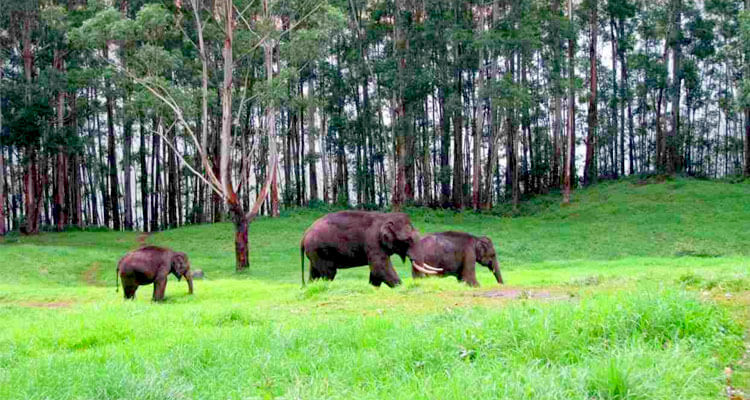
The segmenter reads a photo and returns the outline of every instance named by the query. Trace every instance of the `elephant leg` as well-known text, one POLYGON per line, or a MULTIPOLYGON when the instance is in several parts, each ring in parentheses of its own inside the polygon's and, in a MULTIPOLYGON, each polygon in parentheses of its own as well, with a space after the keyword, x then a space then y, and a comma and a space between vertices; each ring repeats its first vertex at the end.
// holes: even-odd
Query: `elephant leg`
POLYGON ((136 290, 137 290, 138 286, 139 285, 123 285, 124 294, 124 298, 127 299, 134 299, 136 290))
POLYGON ((337 273, 337 269, 333 267, 328 267, 324 272, 324 279, 332 281, 334 280, 337 273))
POLYGON ((138 283, 133 277, 129 276, 121 276, 121 281, 123 289, 125 299, 132 299, 135 297, 135 293, 138 287, 138 283))
POLYGON ((153 301, 162 301, 164 298, 166 283, 167 280, 165 276, 164 278, 159 278, 154 281, 153 301))
POLYGON ((324 279, 325 280, 334 280, 336 275, 337 271, 333 263, 323 260, 315 258, 315 261, 311 261, 310 272, 310 280, 324 279))
POLYGON ((309 280, 317 280, 322 278, 324 276, 323 275, 316 267, 312 266, 310 266, 310 271, 309 280))
POLYGON ((379 287, 382 283, 386 283, 390 288, 401 284, 401 281, 391 262, 389 257, 386 255, 377 255, 370 258, 370 267, 371 269, 369 281, 373 286, 379 287))
POLYGON ((475 267, 476 261, 476 257, 473 251, 467 251, 464 257, 462 270, 460 274, 460 280, 466 282, 469 286, 476 287, 480 286, 476 278, 476 272, 475 267))

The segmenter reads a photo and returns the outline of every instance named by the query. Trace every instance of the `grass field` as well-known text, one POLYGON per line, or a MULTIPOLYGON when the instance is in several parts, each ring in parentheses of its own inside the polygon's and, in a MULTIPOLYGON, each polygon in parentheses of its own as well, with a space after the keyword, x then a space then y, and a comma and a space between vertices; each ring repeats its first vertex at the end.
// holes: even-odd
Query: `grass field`
POLYGON ((477 268, 481 289, 471 289, 451 278, 412 281, 407 265, 392 257, 405 284, 395 289, 372 287, 367 282, 367 267, 341 271, 334 282, 315 282, 301 289, 298 245, 302 231, 325 211, 288 211, 278 220, 260 219, 250 227, 251 263, 249 273, 235 274, 231 224, 186 227, 153 235, 146 241, 188 252, 193 268, 204 269, 207 278, 195 282, 195 295, 188 297, 186 283, 170 279, 165 304, 150 303, 151 287, 140 288, 136 301, 126 303, 115 289, 115 262, 137 244, 138 233, 94 232, 47 233, 36 237, 7 236, 0 246, 0 399, 323 399, 469 399, 697 399, 748 398, 750 383, 750 185, 680 179, 643 185, 634 180, 602 184, 575 193, 573 204, 562 207, 557 196, 542 196, 524 204, 516 217, 420 210, 410 212, 414 224, 422 233, 454 229, 490 236, 496 244, 506 285, 498 286, 488 270, 477 268))

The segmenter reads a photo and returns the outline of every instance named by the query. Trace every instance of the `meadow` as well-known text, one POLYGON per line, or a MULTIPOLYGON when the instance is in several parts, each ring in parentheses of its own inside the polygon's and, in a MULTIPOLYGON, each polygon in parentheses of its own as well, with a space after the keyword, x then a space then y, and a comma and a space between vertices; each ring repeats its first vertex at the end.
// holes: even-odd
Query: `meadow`
POLYGON ((413 224, 423 233, 453 229, 488 235, 495 243, 506 285, 497 285, 488 269, 476 267, 481 289, 471 289, 452 278, 412 280, 408 263, 392 258, 405 284, 394 289, 370 287, 367 267, 340 271, 334 282, 300 283, 299 241, 304 230, 327 210, 288 210, 278 219, 259 218, 250 227, 250 269, 245 273, 235 273, 231 224, 188 226, 147 236, 146 241, 189 253, 192 268, 204 270, 206 278, 195 282, 195 294, 189 297, 186 284, 170 277, 164 304, 151 303, 151 286, 140 287, 135 301, 124 301, 115 288, 115 264, 120 257, 138 245, 139 233, 73 231, 28 237, 11 234, 0 243, 0 399, 294 399, 743 399, 750 391, 750 183, 731 183, 684 179, 644 182, 634 179, 604 183, 576 192, 571 205, 561 206, 557 195, 541 196, 524 203, 519 211, 490 214, 410 209, 413 224))

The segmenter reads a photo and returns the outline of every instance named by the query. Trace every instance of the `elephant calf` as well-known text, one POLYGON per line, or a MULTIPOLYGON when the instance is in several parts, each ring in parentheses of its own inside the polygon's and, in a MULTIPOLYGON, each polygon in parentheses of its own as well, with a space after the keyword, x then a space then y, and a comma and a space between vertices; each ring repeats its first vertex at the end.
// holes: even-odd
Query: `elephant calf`
MULTIPOLYGON (((462 232, 449 231, 438 233, 428 234, 422 238, 419 244, 419 253, 424 256, 424 262, 442 270, 438 275, 449 275, 456 276, 459 281, 463 281, 474 287, 480 286, 476 279, 475 262, 487 267, 492 271, 498 283, 502 284, 503 282, 496 253, 492 241, 486 237, 478 237, 462 232)), ((412 267, 412 276, 416 278, 425 276, 422 272, 412 267)))
POLYGON ((159 301, 163 300, 168 276, 170 272, 179 280, 185 276, 189 289, 189 294, 193 294, 193 282, 188 259, 185 253, 173 251, 169 249, 155 246, 146 246, 128 253, 118 262, 117 271, 117 276, 121 279, 125 298, 132 300, 139 285, 154 284, 153 301, 159 301))

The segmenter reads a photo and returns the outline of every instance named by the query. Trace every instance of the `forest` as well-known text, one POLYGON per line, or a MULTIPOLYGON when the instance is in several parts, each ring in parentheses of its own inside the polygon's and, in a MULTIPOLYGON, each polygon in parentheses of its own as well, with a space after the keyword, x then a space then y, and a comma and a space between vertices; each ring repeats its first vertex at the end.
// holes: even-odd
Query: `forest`
POLYGON ((3 0, 0 15, 0 234, 13 229, 29 234, 72 226, 151 231, 204 222, 234 221, 240 234, 257 214, 278 215, 280 208, 323 205, 398 210, 405 206, 485 210, 552 192, 569 202, 571 191, 596 182, 637 174, 685 175, 708 178, 750 175, 750 1, 535 0, 531 1, 363 0, 3 0))

